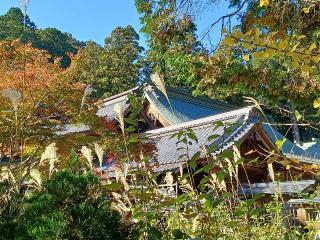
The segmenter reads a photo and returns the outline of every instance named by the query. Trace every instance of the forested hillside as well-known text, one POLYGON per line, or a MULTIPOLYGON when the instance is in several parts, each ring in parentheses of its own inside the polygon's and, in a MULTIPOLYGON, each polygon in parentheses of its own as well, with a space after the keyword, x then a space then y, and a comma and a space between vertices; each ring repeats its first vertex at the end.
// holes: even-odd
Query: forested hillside
POLYGON ((24 17, 22 11, 18 8, 12 8, 4 15, 0 16, 0 40, 10 40, 21 39, 22 42, 31 42, 34 47, 39 49, 46 50, 53 58, 62 57, 61 63, 63 67, 69 66, 70 62, 70 58, 67 53, 71 53, 75 54, 79 48, 84 46, 85 44, 73 38, 71 34, 62 32, 56 28, 52 27, 44 29, 38 29, 35 23, 32 22, 28 16, 26 19, 25 32, 24 29, 24 17))

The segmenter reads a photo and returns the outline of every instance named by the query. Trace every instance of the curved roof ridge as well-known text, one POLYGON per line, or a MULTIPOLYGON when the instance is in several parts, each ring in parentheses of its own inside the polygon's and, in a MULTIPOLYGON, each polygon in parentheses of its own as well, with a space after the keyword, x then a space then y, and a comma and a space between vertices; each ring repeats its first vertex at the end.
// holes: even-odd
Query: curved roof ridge
POLYGON ((232 111, 226 112, 212 116, 207 117, 182 123, 171 126, 153 130, 149 131, 146 132, 147 135, 155 135, 172 132, 187 128, 201 126, 217 121, 225 120, 235 116, 239 115, 239 117, 243 116, 248 118, 252 113, 255 108, 253 107, 255 106, 249 106, 251 107, 247 107, 232 111))
POLYGON ((111 96, 100 100, 102 101, 100 102, 104 103, 115 99, 118 98, 125 96, 139 89, 140 87, 141 86, 137 86, 133 88, 118 94, 114 95, 111 96))

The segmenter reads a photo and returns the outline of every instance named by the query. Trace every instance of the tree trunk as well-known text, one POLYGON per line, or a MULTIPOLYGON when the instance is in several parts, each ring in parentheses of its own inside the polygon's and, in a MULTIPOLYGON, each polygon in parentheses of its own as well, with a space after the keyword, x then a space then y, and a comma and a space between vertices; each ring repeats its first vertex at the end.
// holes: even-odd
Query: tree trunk
MULTIPOLYGON (((295 108, 293 104, 291 103, 289 99, 288 100, 288 107, 290 112, 290 119, 292 126, 292 132, 294 141, 296 144, 300 144, 300 133, 299 128, 297 124, 297 120, 295 112, 295 108)), ((290 69, 288 69, 288 77, 285 81, 288 86, 290 83, 290 77, 289 73, 290 69)))
POLYGON ((295 107, 290 103, 289 102, 289 107, 291 112, 290 115, 290 119, 292 126, 292 132, 295 143, 300 144, 301 140, 300 137, 300 133, 299 128, 297 124, 297 119, 295 113, 295 107))

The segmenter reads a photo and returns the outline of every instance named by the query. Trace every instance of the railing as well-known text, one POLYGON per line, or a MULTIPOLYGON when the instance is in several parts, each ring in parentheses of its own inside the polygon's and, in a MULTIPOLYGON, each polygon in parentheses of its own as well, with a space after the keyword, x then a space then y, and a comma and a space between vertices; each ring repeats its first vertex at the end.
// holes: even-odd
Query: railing
POLYGON ((319 226, 320 228, 320 211, 311 205, 295 204, 286 204, 283 209, 284 216, 286 217, 286 221, 288 225, 301 225, 305 226, 312 222, 319 226))

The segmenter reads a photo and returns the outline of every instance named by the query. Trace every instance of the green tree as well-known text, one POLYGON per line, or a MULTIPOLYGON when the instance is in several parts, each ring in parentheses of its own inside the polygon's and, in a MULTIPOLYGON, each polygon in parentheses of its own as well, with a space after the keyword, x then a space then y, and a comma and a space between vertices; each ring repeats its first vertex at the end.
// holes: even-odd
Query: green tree
POLYGON ((36 25, 30 20, 29 16, 26 16, 26 24, 24 27, 24 18, 23 14, 19 8, 11 8, 7 13, 0 17, 0 40, 16 40, 18 39, 24 43, 31 42, 34 47, 47 51, 52 56, 50 60, 53 61, 54 58, 62 58, 60 62, 64 68, 70 65, 70 59, 69 54, 75 54, 79 48, 85 45, 75 39, 68 33, 64 33, 59 30, 55 28, 37 29, 36 25))
POLYGON ((99 179, 90 173, 86 174, 71 172, 69 169, 58 173, 50 180, 45 185, 45 190, 33 196, 28 202, 28 206, 21 220, 21 239, 111 239, 125 239, 125 232, 120 222, 120 215, 110 208, 110 204, 105 198, 105 193, 101 188, 99 179))
POLYGON ((80 81, 92 86, 95 90, 95 96, 107 96, 127 90, 133 87, 137 84, 139 77, 139 72, 142 66, 141 59, 141 55, 143 48, 138 44, 139 36, 135 31, 131 25, 126 27, 118 27, 112 31, 111 35, 105 39, 105 46, 102 47, 92 42, 87 43, 87 46, 83 49, 75 56, 66 76, 74 81, 80 81))
MULTIPOLYGON (((281 116, 280 123, 292 123, 291 130, 293 136, 296 141, 301 142, 298 123, 310 123, 315 126, 318 120, 315 116, 316 111, 312 107, 314 100, 319 97, 319 59, 317 54, 319 43, 319 27, 315 23, 319 21, 319 11, 315 4, 304 1, 233 0, 229 1, 231 9, 229 13, 207 23, 212 27, 217 24, 222 24, 222 41, 218 49, 211 57, 207 67, 212 70, 197 83, 199 91, 216 98, 232 99, 239 103, 239 97, 248 96, 256 98, 264 105, 265 109, 269 110, 275 115, 281 116), (226 23, 232 18, 239 17, 239 25, 226 29, 226 23)), ((197 3, 205 4, 206 1, 190 1, 193 5, 175 10, 182 12, 188 9, 194 13, 198 10, 197 3)), ((183 1, 179 1, 178 6, 182 5, 183 1)))
POLYGON ((62 58, 61 61, 61 66, 65 67, 69 66, 71 61, 69 54, 75 54, 79 48, 84 46, 84 44, 80 42, 73 38, 71 34, 67 33, 64 33, 59 30, 55 28, 48 28, 36 30, 36 41, 33 42, 33 46, 37 48, 45 50, 52 56, 52 60, 58 57, 62 58))
MULTIPOLYGON (((319 27, 314 23, 319 21, 319 11, 314 8, 314 14, 308 14, 308 9, 312 6, 304 1, 248 1, 248 8, 244 11, 242 20, 239 27, 232 32, 231 35, 237 35, 236 31, 249 34, 251 30, 255 35, 254 40, 251 45, 244 41, 240 44, 235 38, 239 54, 238 59, 244 58, 250 55, 251 59, 245 61, 246 74, 242 71, 242 80, 238 82, 244 85, 242 89, 246 88, 268 105, 274 106, 278 106, 281 114, 286 116, 284 121, 292 123, 292 133, 293 137, 297 142, 301 142, 301 133, 297 123, 305 120, 313 122, 318 120, 314 118, 315 111, 312 106, 314 101, 319 95, 319 72, 312 67, 314 60, 309 58, 308 54, 312 52, 311 45, 316 50, 319 41, 318 37, 319 27), (249 81, 245 80, 246 76, 254 75, 258 76, 249 81), (263 46, 270 46, 262 50, 258 45, 263 46), (307 50, 298 50, 297 47, 302 48, 307 50)), ((238 7, 245 2, 243 1, 238 1, 238 7)))
POLYGON ((138 12, 141 16, 140 20, 143 25, 142 31, 147 35, 149 48, 147 57, 153 70, 159 72, 164 75, 165 80, 170 86, 185 87, 191 87, 196 85, 194 84, 200 80, 200 69, 204 67, 204 60, 207 56, 207 53, 197 39, 196 32, 196 27, 189 14, 180 15, 175 12, 178 6, 178 1, 160 1, 157 3, 145 0, 136 0, 136 7, 138 12))
POLYGON ((11 8, 7 13, 1 16, 0 17, 0 40, 14 40, 19 39, 25 42, 33 41, 35 39, 35 35, 36 25, 32 22, 28 16, 26 16, 26 30, 24 33, 24 18, 23 14, 19 8, 11 8))
POLYGON ((1 239, 95 239, 127 239, 130 235, 130 227, 123 224, 119 215, 115 210, 111 209, 110 203, 107 199, 107 191, 101 184, 101 180, 92 173, 84 162, 79 159, 73 149, 66 169, 54 173, 51 177, 47 178, 45 174, 33 169, 37 173, 35 181, 30 180, 29 188, 27 192, 17 190, 16 183, 11 171, 7 170, 12 178, 4 178, 5 169, 1 169, 0 196, 2 203, 0 207, 0 229, 1 239))
POLYGON ((87 42, 85 47, 78 52, 74 57, 73 55, 72 61, 70 66, 66 72, 66 78, 71 80, 75 82, 82 82, 88 85, 93 86, 98 93, 97 95, 102 94, 104 87, 103 83, 100 84, 100 80, 103 76, 101 69, 102 65, 101 61, 101 57, 104 52, 104 48, 94 42, 87 42))
POLYGON ((105 52, 101 57, 102 65, 103 63, 102 70, 106 75, 100 80, 107 83, 105 87, 107 92, 112 93, 118 93, 126 89, 131 88, 136 85, 139 75, 139 70, 141 66, 140 60, 143 49, 139 44, 139 36, 136 32, 132 26, 129 25, 125 27, 118 27, 113 30, 110 36, 105 39, 105 52))

